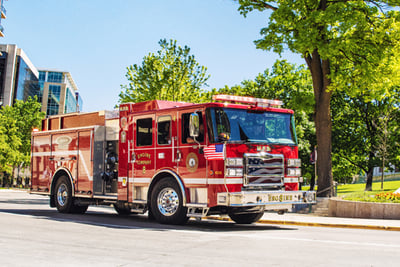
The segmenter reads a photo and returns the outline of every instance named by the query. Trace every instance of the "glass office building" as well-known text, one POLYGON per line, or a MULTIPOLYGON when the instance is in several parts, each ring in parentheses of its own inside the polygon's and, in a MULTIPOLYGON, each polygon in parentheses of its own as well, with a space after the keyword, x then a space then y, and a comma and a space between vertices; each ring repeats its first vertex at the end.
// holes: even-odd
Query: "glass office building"
POLYGON ((76 96, 78 88, 77 87, 69 72, 63 71, 54 70, 50 70, 40 69, 39 72, 39 82, 42 92, 43 90, 42 107, 42 111, 46 112, 47 115, 66 114, 64 113, 80 112, 82 104, 77 101, 79 100, 76 96))
POLYGON ((17 100, 21 100, 25 101, 28 100, 28 97, 34 98, 34 96, 38 96, 38 98, 41 98, 40 86, 39 86, 37 74, 34 73, 27 64, 22 57, 18 56, 16 63, 17 63, 16 68, 16 77, 19 77, 15 81, 14 101, 17 100))
POLYGON ((17 99, 25 101, 30 97, 37 96, 40 102, 41 96, 41 90, 38 77, 39 75, 38 71, 30 61, 23 51, 15 45, 0 45, 0 103, 2 106, 13 105, 17 99))
POLYGON ((4 0, 1 0, 0 5, 0 14, 1 12, 0 17, 0 37, 4 37, 4 29, 2 25, 1 26, 1 21, 4 19, 6 19, 6 9, 5 9, 3 4, 4 2, 4 0))
POLYGON ((53 70, 49 69, 44 69, 38 70, 31 62, 22 49, 14 45, 0 44, 0 106, 9 106, 14 104, 18 100, 26 101, 29 97, 33 97, 37 96, 38 100, 42 105, 42 111, 49 115, 55 115, 82 111, 82 100, 78 93, 78 89, 70 73, 66 71, 53 70))

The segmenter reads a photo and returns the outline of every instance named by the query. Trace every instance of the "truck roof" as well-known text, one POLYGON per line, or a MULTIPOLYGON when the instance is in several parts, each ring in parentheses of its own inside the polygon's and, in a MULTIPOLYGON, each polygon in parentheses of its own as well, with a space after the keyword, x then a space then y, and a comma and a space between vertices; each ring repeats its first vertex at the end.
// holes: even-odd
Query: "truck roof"
POLYGON ((129 113, 138 113, 154 111, 158 111, 175 108, 194 107, 192 108, 201 107, 226 107, 243 109, 264 110, 275 112, 288 113, 294 113, 293 110, 281 108, 273 107, 261 107, 248 104, 226 103, 215 102, 201 103, 196 103, 180 102, 160 100, 153 100, 149 101, 135 103, 124 103, 119 106, 120 111, 126 111, 129 113))
POLYGON ((223 103, 219 102, 199 103, 194 103, 158 100, 151 100, 149 101, 134 103, 126 103, 120 104, 119 110, 108 111, 106 110, 94 112, 80 113, 71 113, 59 115, 48 116, 46 119, 42 120, 42 131, 65 129, 84 127, 92 125, 105 125, 107 120, 115 120, 119 118, 119 112, 124 112, 129 114, 136 113, 144 113, 172 109, 190 107, 194 108, 215 107, 222 107, 243 109, 250 110, 262 110, 267 111, 294 114, 293 110, 274 107, 265 107, 254 105, 247 103, 229 103, 227 102, 223 103))

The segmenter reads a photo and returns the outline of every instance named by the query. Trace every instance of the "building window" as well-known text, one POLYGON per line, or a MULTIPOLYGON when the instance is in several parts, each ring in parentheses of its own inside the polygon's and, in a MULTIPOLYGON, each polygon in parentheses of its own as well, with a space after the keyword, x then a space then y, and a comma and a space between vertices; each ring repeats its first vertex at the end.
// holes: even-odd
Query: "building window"
POLYGON ((26 101, 30 97, 38 96, 40 99, 40 87, 38 81, 38 79, 26 63, 19 55, 16 64, 16 68, 17 70, 15 76, 14 100, 21 100, 26 101))
POLYGON ((63 79, 63 73, 61 72, 48 72, 47 82, 62 83, 63 79))
POLYGON ((75 92, 75 95, 77 103, 77 112, 81 112, 82 111, 83 103, 82 98, 81 98, 79 93, 77 92, 75 92))
POLYGON ((39 72, 39 80, 40 82, 44 82, 46 79, 46 72, 40 71, 39 72))
POLYGON ((57 85, 49 85, 49 91, 47 107, 47 115, 55 115, 59 113, 59 107, 61 90, 61 86, 57 85))
POLYGON ((67 88, 66 98, 65 103, 64 113, 78 112, 77 111, 77 105, 75 95, 71 92, 70 88, 67 88))

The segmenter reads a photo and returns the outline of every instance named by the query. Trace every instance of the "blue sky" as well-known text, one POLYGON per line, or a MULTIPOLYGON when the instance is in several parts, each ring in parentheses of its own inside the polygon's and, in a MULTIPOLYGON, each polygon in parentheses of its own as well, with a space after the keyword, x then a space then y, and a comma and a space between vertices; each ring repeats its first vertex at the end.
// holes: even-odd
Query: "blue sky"
MULTIPOLYGON (((268 13, 252 12, 245 18, 237 12, 238 4, 231 0, 105 0, 11 0, 4 2, 7 13, 7 19, 1 21, 5 31, 5 36, 0 42, 6 44, 16 44, 23 49, 36 68, 47 68, 69 71, 76 83, 84 102, 83 111, 93 111, 113 108, 117 102, 121 84, 128 84, 125 77, 127 65, 141 64, 144 56, 159 49, 158 41, 163 38, 176 40, 180 46, 188 45, 199 64, 208 67, 208 72, 211 76, 205 89, 220 88, 225 85, 232 86, 246 79, 253 79, 259 73, 272 66, 279 56, 273 53, 256 49, 253 41, 260 38, 259 31, 268 21, 268 13)), ((281 57, 293 63, 304 64, 300 56, 287 53, 281 57)))

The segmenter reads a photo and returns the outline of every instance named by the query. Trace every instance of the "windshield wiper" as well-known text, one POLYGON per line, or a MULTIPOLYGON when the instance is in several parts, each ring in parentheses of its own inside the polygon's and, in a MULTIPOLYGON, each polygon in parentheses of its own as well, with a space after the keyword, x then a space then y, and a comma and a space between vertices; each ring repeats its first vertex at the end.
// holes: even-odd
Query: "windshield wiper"
POLYGON ((249 140, 249 138, 245 133, 240 125, 241 124, 238 124, 240 135, 240 140, 242 140, 248 142, 249 140))

